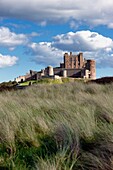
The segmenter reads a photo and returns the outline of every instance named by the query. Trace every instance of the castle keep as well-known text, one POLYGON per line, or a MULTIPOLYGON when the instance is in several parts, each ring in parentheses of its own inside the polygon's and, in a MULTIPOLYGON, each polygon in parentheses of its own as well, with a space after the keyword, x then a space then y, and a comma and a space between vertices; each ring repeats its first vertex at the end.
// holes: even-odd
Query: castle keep
POLYGON ((17 82, 22 81, 33 80, 37 80, 43 78, 49 78, 47 77, 54 78, 66 77, 77 78, 92 79, 96 79, 96 71, 95 60, 88 60, 84 59, 83 54, 84 53, 80 53, 77 55, 73 55, 71 51, 70 54, 66 53, 64 55, 64 61, 62 64, 61 62, 59 67, 55 67, 49 66, 46 68, 40 71, 39 72, 30 70, 30 72, 24 76, 20 76, 15 79, 17 82))

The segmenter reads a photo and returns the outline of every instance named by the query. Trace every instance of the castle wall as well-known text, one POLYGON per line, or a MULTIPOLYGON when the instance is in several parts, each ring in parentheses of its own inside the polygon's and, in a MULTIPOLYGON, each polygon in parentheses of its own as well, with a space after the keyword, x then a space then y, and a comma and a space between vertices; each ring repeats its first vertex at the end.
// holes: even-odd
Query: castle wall
POLYGON ((66 76, 69 77, 79 78, 83 78, 85 73, 84 70, 85 69, 73 69, 69 68, 71 69, 68 69, 64 68, 66 69, 62 68, 54 68, 54 75, 64 76, 64 71, 66 71, 66 76))
POLYGON ((83 73, 82 75, 83 71, 82 69, 66 69, 67 71, 67 77, 79 78, 83 78, 83 73))
POLYGON ((62 76, 62 71, 63 73, 64 68, 62 68, 58 67, 60 68, 56 68, 52 69, 54 70, 54 75, 57 75, 62 76))

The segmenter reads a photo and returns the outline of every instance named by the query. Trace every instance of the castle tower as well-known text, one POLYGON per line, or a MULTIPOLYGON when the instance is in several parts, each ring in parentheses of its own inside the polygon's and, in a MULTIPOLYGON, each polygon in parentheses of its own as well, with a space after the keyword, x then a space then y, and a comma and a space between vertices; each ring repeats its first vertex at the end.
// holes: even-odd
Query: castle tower
POLYGON ((71 59, 69 55, 67 54, 69 53, 65 53, 64 56, 64 68, 71 68, 71 59))
POLYGON ((83 53, 79 53, 79 55, 72 55, 72 53, 71 51, 69 56, 68 53, 65 53, 64 56, 64 68, 68 69, 72 68, 70 69, 74 69, 83 68, 84 64, 83 53))
POLYGON ((78 58, 78 62, 79 68, 83 68, 84 63, 83 54, 84 53, 79 53, 78 58))
POLYGON ((72 52, 70 52, 70 55, 67 53, 64 54, 64 68, 69 69, 78 68, 78 56, 76 55, 72 55, 72 52))
POLYGON ((65 77, 66 79, 67 75, 67 70, 63 70, 63 77, 65 77))
POLYGON ((96 79, 96 64, 95 60, 87 60, 86 66, 86 70, 87 68, 90 72, 89 78, 92 79, 96 79))
POLYGON ((48 74, 49 76, 53 76, 54 74, 53 67, 52 66, 48 66, 47 69, 48 74))

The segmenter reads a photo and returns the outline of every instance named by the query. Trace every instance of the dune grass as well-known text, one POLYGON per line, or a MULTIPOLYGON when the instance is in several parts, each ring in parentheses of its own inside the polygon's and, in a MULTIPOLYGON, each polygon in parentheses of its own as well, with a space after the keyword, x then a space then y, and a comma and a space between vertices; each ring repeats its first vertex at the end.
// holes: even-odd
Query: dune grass
POLYGON ((1 92, 0 95, 0 169, 23 170, 72 170, 113 170, 113 97, 113 84, 105 85, 99 85, 90 83, 86 84, 82 82, 72 82, 74 83, 55 84, 51 85, 47 84, 36 84, 24 90, 1 92))

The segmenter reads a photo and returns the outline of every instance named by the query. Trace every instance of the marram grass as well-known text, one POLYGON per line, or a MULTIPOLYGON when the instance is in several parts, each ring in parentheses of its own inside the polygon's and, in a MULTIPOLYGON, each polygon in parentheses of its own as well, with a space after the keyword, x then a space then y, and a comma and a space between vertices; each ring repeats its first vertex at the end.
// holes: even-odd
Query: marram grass
POLYGON ((71 82, 73 83, 55 84, 36 84, 27 88, 28 89, 8 92, 1 92, 0 95, 0 169, 19 170, 90 170, 113 170, 113 84, 105 85, 101 85, 79 82, 71 82))

